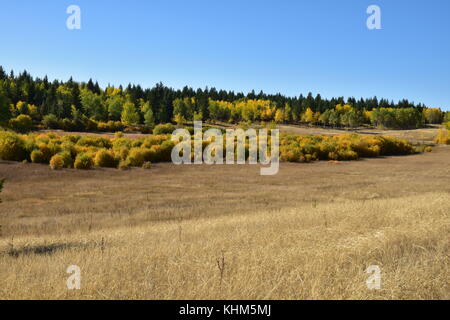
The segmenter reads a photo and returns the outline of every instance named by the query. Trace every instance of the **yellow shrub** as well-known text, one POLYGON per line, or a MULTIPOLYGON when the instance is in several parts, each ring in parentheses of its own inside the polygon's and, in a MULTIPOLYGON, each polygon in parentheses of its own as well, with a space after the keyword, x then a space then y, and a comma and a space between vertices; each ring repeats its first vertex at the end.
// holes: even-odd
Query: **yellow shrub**
POLYGON ((436 137, 435 138, 435 142, 439 144, 445 144, 450 145, 450 130, 442 129, 440 129, 436 137))
POLYGON ((20 115, 16 118, 10 120, 9 123, 10 127, 14 130, 18 132, 27 132, 31 130, 32 128, 32 120, 30 116, 21 114, 23 115, 20 115))
POLYGON ((138 167, 142 166, 146 159, 145 158, 145 150, 141 148, 132 148, 129 153, 126 160, 127 162, 130 166, 138 167))
POLYGON ((146 161, 142 166, 143 169, 151 169, 152 163, 150 161, 146 161))
POLYGON ((64 164, 64 162, 62 156, 57 154, 52 157, 50 161, 50 168, 54 170, 58 170, 63 168, 64 164))
POLYGON ((83 136, 77 141, 77 145, 82 146, 93 147, 102 148, 106 148, 108 149, 112 147, 112 144, 110 140, 106 138, 95 136, 83 136))
POLYGON ((68 135, 64 135, 61 139, 61 141, 65 142, 69 142, 73 144, 77 143, 81 138, 81 136, 79 135, 74 135, 70 134, 68 135))
POLYGON ((42 151, 38 150, 33 150, 31 153, 30 157, 32 162, 35 163, 45 163, 47 162, 42 151))
POLYGON ((21 161, 27 158, 27 152, 24 139, 17 134, 5 131, 0 131, 0 159, 5 160, 17 161, 21 161))
POLYGON ((77 169, 85 169, 83 170, 91 169, 93 165, 93 161, 91 157, 87 154, 85 153, 81 153, 77 155, 77 156, 74 163, 74 167, 77 169))
POLYGON ((112 146, 114 150, 119 150, 125 147, 126 148, 128 149, 131 148, 131 143, 130 139, 125 138, 121 137, 117 137, 112 140, 112 146))
POLYGON ((100 149, 96 154, 94 160, 94 162, 95 166, 102 167, 117 167, 118 163, 118 161, 112 152, 105 149, 100 149))
POLYGON ((71 153, 68 151, 63 151, 58 154, 62 159, 63 163, 63 167, 68 168, 72 168, 73 166, 73 159, 71 153))
POLYGON ((38 148, 41 153, 42 153, 43 161, 42 163, 49 163, 49 162, 51 158, 54 154, 49 146, 50 145, 44 144, 46 143, 42 143, 38 145, 38 148))
POLYGON ((338 160, 356 160, 359 158, 357 153, 355 151, 351 150, 340 150, 338 153, 338 160))
POLYGON ((130 167, 128 162, 125 160, 123 160, 119 162, 118 169, 125 170, 129 169, 129 167, 130 167))

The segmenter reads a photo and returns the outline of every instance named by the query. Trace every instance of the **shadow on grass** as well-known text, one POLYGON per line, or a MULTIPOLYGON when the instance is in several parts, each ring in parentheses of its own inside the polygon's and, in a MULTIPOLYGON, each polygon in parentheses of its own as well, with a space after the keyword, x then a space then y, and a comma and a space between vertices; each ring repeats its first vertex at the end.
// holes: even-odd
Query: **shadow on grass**
POLYGON ((61 251, 73 248, 87 248, 90 244, 76 243, 54 243, 56 244, 33 245, 27 245, 20 248, 15 248, 13 247, 6 250, 2 253, 16 258, 22 255, 51 255, 57 252, 57 251, 61 251))

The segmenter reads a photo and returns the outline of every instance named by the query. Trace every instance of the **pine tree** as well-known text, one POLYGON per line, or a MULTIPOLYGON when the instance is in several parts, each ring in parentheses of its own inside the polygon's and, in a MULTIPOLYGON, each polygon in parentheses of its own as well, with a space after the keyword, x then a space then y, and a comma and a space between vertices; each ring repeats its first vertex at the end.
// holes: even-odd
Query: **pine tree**
POLYGON ((9 106, 10 104, 9 100, 5 94, 1 87, 0 88, 0 122, 4 122, 8 121, 11 117, 12 116, 11 113, 9 106))

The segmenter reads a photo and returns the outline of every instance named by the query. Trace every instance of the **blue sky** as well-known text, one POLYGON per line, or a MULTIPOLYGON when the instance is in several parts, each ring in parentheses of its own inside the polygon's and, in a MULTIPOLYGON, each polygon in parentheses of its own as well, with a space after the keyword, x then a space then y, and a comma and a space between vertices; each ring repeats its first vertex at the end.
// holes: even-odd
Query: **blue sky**
POLYGON ((369 97, 376 96, 396 100, 403 98, 450 110, 450 0, 387 0, 314 0, 303 1, 229 0, 225 1, 183 0, 130 0, 126 1, 102 0, 42 0, 2 0, 0 6, 0 65, 9 70, 21 71, 25 69, 33 75, 66 80, 71 76, 76 80, 85 81, 92 77, 103 86, 133 83, 149 87, 160 81, 169 86, 179 88, 188 85, 195 88, 208 86, 223 89, 247 92, 253 89, 273 93, 279 92, 292 96, 310 92, 319 93, 324 97, 341 96, 369 97), (81 7, 81 30, 67 30, 66 25, 66 9, 71 3, 81 7), (368 30, 366 26, 367 7, 372 4, 380 5, 382 30, 368 30))

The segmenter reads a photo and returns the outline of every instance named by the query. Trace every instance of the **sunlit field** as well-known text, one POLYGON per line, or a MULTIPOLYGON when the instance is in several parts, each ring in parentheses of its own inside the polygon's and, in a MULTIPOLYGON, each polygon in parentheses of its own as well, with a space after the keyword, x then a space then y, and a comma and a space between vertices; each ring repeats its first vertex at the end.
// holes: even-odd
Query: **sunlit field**
MULTIPOLYGON (((450 146, 434 146, 432 152, 404 156, 382 157, 352 161, 321 161, 310 163, 281 163, 279 174, 272 176, 260 176, 258 165, 190 165, 178 166, 168 163, 155 163, 150 170, 138 168, 127 170, 100 168, 89 170, 65 169, 54 171, 48 165, 5 161, 0 162, 0 176, 6 178, 0 209, 0 299, 306 299, 449 299, 450 207, 450 146), (69 265, 78 265, 81 271, 81 289, 68 291, 66 281, 70 275, 66 271, 69 265), (371 264, 381 267, 381 288, 369 291, 366 281, 370 275, 365 271, 371 264)), ((435 132, 422 139, 427 143, 433 139, 435 132)), ((415 140, 410 136, 401 136, 410 140, 415 140)))

